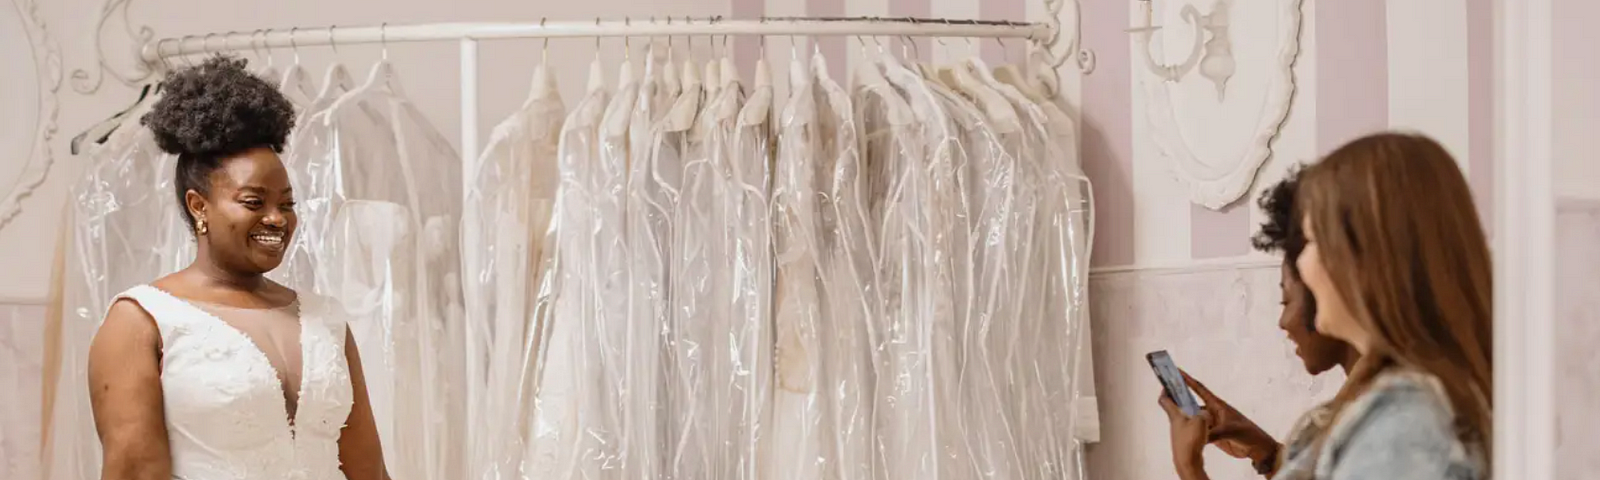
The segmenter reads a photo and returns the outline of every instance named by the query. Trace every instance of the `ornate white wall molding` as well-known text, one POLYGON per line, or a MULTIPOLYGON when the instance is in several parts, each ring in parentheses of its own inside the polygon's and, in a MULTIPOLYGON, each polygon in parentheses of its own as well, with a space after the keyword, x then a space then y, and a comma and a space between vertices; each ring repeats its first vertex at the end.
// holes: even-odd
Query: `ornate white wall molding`
POLYGON ((1195 32, 1187 36, 1175 31, 1181 27, 1167 26, 1168 35, 1154 37, 1148 25, 1134 27, 1136 51, 1144 51, 1152 68, 1138 76, 1145 103, 1150 135, 1161 154, 1171 161, 1176 178, 1189 188, 1191 201, 1217 211, 1247 194, 1260 167, 1272 156, 1271 145, 1287 119, 1296 88, 1293 67, 1299 55, 1303 0, 1168 0, 1151 13, 1165 25, 1186 25, 1195 32), (1184 61, 1171 64, 1158 57, 1162 51, 1189 52, 1184 61), (1203 78, 1197 79, 1184 74, 1198 65, 1203 78), (1203 41, 1206 31, 1213 37, 1203 41))
POLYGON ((62 82, 62 61, 59 47, 52 38, 39 10, 38 0, 10 0, 10 8, 0 10, 0 38, 7 38, 6 45, 22 44, 31 47, 25 52, 14 50, 0 50, 0 61, 24 70, 8 75, 8 85, 0 95, 9 107, 0 113, 0 123, 7 131, 0 133, 7 141, 0 142, 0 158, 21 160, 7 160, 0 168, 0 198, 0 229, 4 229, 20 213, 23 201, 29 197, 43 184, 56 160, 52 143, 58 129, 57 122, 59 111, 58 93, 62 82))
POLYGON ((1051 36, 1040 43, 1040 48, 1029 54, 1037 57, 1033 60, 1040 61, 1049 66, 1050 74, 1038 76, 1044 81, 1049 92, 1058 95, 1060 86, 1059 70, 1069 59, 1074 61, 1078 69, 1084 74, 1092 73, 1095 67, 1096 59, 1093 51, 1083 48, 1082 41, 1082 11, 1081 0, 1044 0, 1047 12, 1046 22, 1051 28, 1051 36), (1074 7, 1070 23, 1062 22, 1060 14, 1068 2, 1074 7))
POLYGON ((73 88, 76 92, 87 95, 97 92, 104 82, 107 72, 122 84, 132 86, 151 77, 157 72, 139 56, 139 50, 148 42, 154 38, 154 31, 147 26, 140 26, 136 28, 129 18, 129 7, 133 0, 106 0, 100 11, 95 30, 93 34, 96 58, 96 62, 92 71, 87 69, 75 69, 71 75, 73 88), (123 31, 129 39, 123 62, 131 60, 133 65, 126 67, 115 66, 107 54, 104 36, 109 24, 115 19, 120 19, 123 31))

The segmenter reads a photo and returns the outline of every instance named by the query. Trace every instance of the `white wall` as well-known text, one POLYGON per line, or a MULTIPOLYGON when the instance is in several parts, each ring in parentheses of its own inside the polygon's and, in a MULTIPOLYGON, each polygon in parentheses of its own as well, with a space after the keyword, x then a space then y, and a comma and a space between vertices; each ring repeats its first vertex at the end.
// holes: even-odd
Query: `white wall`
POLYGON ((1595 31, 1596 22, 1600 22, 1600 2, 1577 0, 1560 0, 1553 3, 1555 24, 1552 31, 1554 55, 1553 70, 1553 132, 1555 167, 1555 188, 1558 196, 1571 198, 1600 199, 1600 126, 1600 55, 1594 47, 1600 40, 1595 31))

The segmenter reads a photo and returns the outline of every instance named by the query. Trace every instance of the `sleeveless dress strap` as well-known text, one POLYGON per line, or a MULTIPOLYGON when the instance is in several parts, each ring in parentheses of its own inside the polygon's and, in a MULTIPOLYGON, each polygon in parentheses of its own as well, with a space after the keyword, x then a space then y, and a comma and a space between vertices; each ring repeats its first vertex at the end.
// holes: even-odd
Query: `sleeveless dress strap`
POLYGON ((161 290, 149 285, 140 285, 131 288, 117 295, 112 303, 124 299, 132 300, 156 321, 164 346, 174 332, 185 329, 194 317, 195 307, 161 290))

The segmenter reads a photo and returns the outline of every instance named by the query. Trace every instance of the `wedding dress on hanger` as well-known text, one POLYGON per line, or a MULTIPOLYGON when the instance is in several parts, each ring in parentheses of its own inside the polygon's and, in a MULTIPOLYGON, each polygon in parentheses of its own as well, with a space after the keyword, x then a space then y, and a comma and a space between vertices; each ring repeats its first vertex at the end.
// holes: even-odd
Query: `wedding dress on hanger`
POLYGON ((465 476, 465 386, 458 236, 461 203, 433 200, 462 198, 458 155, 406 97, 386 59, 375 65, 366 82, 317 112, 292 140, 297 158, 303 155, 305 168, 295 168, 297 195, 305 208, 318 213, 301 217, 310 265, 315 265, 315 292, 336 299, 352 314, 351 331, 362 351, 369 388, 390 471, 398 478, 460 478, 465 476))
POLYGON ((528 475, 539 478, 599 478, 604 465, 603 448, 589 433, 590 425, 602 425, 603 399, 599 393, 599 378, 596 323, 599 284, 594 230, 600 223, 596 218, 595 181, 599 152, 599 127, 610 96, 604 80, 600 61, 597 57, 591 67, 587 93, 565 118, 559 141, 560 186, 558 190, 557 217, 558 290, 547 365, 543 369, 537 422, 541 430, 538 451, 528 475))
POLYGON ((528 97, 519 110, 496 127, 482 155, 469 170, 475 174, 472 186, 467 192, 463 230, 463 268, 467 273, 463 287, 470 322, 468 338, 484 355, 469 359, 469 391, 473 392, 475 414, 470 416, 471 428, 469 465, 471 478, 485 480, 512 478, 521 467, 525 453, 534 446, 537 429, 527 419, 534 409, 536 390, 524 391, 524 368, 531 368, 540 350, 526 348, 530 345, 542 345, 539 288, 546 280, 544 266, 555 245, 547 244, 558 184, 557 145, 565 108, 547 64, 540 64, 535 71, 528 97))
POLYGON ((651 43, 628 131, 629 169, 626 193, 626 234, 628 251, 633 255, 629 268, 627 356, 629 397, 624 423, 628 426, 624 448, 628 455, 628 478, 649 480, 661 477, 667 439, 663 434, 665 344, 662 329, 669 314, 666 300, 668 279, 667 260, 671 252, 671 217, 676 201, 677 172, 673 170, 676 163, 660 154, 666 146, 666 134, 658 126, 678 94, 676 72, 670 56, 662 60, 651 43))
POLYGON ((590 191, 595 225, 591 232, 593 245, 595 315, 590 320, 593 334, 588 340, 594 354, 591 358, 595 372, 590 374, 595 401, 590 404, 595 421, 586 423, 586 434, 594 450, 587 455, 602 468, 601 478, 621 479, 630 460, 624 443, 627 426, 624 422, 630 403, 638 399, 628 394, 628 332, 631 327, 628 320, 630 255, 626 235, 626 186, 628 181, 629 145, 629 128, 639 96, 640 83, 630 59, 625 59, 619 70, 617 86, 600 117, 597 158, 591 169, 590 191))
POLYGON ((772 241, 776 263, 774 391, 771 438, 778 455, 771 456, 766 479, 805 480, 820 478, 833 452, 825 451, 823 438, 828 430, 822 425, 827 391, 822 381, 823 337, 831 334, 823 328, 823 286, 820 282, 823 250, 818 193, 824 190, 816 183, 828 172, 819 143, 825 134, 817 120, 817 104, 810 74, 797 58, 790 64, 790 94, 782 108, 777 160, 772 191, 772 241))
POLYGON ((874 361, 875 317, 882 309, 882 293, 876 277, 876 230, 868 216, 867 204, 871 196, 858 143, 856 118, 849 93, 828 75, 826 59, 818 52, 813 55, 809 71, 800 71, 811 79, 813 101, 817 102, 815 121, 818 135, 816 143, 820 177, 818 187, 823 202, 821 236, 826 259, 822 282, 827 314, 822 317, 821 331, 829 333, 818 338, 823 366, 818 383, 823 419, 825 457, 831 470, 824 470, 824 478, 857 479, 885 479, 881 466, 875 460, 877 437, 874 411, 877 367, 874 361))
MULTIPOLYGON (((310 229, 298 230, 285 254, 281 266, 267 274, 268 278, 298 291, 315 291, 315 270, 306 238, 319 238, 323 236, 316 228, 324 226, 325 222, 309 222, 310 229)), ((297 110, 295 117, 295 134, 308 128, 316 114, 326 109, 355 86, 353 80, 342 63, 336 59, 326 73, 322 89, 306 104, 295 104, 302 95, 287 95, 297 110)), ((310 177, 306 155, 295 155, 296 143, 289 142, 280 156, 290 176, 292 184, 300 184, 310 189, 327 188, 325 184, 306 184, 310 177)), ((329 215, 327 202, 302 202, 297 212, 303 218, 326 219, 329 215)), ((300 90, 307 86, 298 80, 290 80, 290 90, 300 90)), ((317 198, 310 195, 312 191, 301 191, 301 199, 317 198)), ((299 78, 304 74, 291 71, 286 74, 288 78, 299 78)))
MULTIPOLYGON (((774 458, 770 449, 772 432, 773 356, 774 255, 770 197, 773 175, 774 134, 771 120, 774 94, 770 70, 764 58, 755 65, 755 78, 748 97, 738 111, 726 165, 725 203, 730 230, 732 307, 729 321, 731 346, 728 394, 731 445, 735 447, 731 463, 739 469, 729 478, 751 480, 770 478, 764 467, 774 458)), ((724 70, 733 76, 736 71, 730 59, 724 56, 724 70)), ((815 282, 814 273, 804 281, 815 282)))
POLYGON ((90 341, 117 293, 182 268, 193 255, 192 237, 172 197, 176 157, 160 151, 150 130, 139 124, 140 118, 160 99, 159 94, 148 97, 130 112, 103 145, 94 150, 84 176, 72 189, 74 224, 66 273, 73 279, 64 293, 60 377, 52 380, 58 387, 52 411, 49 468, 53 480, 86 480, 99 477, 101 461, 100 444, 97 437, 87 389, 87 361, 90 341))

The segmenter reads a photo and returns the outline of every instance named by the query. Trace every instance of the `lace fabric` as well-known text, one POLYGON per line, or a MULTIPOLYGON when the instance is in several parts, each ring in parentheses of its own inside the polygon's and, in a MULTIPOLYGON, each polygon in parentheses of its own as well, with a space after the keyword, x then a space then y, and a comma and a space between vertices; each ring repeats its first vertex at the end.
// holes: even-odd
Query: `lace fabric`
POLYGON ((134 301, 156 321, 162 344, 162 388, 174 478, 196 478, 229 480, 301 479, 306 480, 344 480, 338 461, 338 438, 352 407, 353 389, 344 350, 346 336, 344 319, 335 305, 315 299, 306 299, 288 309, 252 312, 195 304, 149 286, 137 286, 115 297, 134 301), (298 379, 294 394, 286 394, 292 386, 283 379, 298 379), (284 402, 292 395, 296 406, 292 414, 284 402), (299 360, 299 373, 285 373, 299 360), (281 331, 283 327, 299 331, 293 335, 281 331), (292 346, 284 344, 290 336, 297 337, 292 346), (279 357, 284 370, 275 366, 274 357, 279 357))

